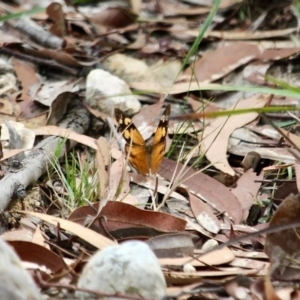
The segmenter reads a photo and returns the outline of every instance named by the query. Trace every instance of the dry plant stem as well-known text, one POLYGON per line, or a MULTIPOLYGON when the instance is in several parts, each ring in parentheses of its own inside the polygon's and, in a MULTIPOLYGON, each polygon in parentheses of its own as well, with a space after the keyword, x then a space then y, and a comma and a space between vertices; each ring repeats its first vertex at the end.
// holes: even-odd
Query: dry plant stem
MULTIPOLYGON (((13 199, 15 199, 25 194, 25 189, 30 185, 34 184, 38 179, 42 175, 46 172, 47 166, 61 142, 63 140, 59 137, 52 136, 45 139, 39 143, 21 163, 22 167, 17 170, 9 170, 0 182, 0 193, 1 197, 0 204, 0 212, 2 212, 6 209, 13 199)), ((64 118, 60 123, 60 127, 67 128, 81 134, 85 132, 88 128, 90 119, 88 111, 83 107, 79 101, 74 99, 64 118)), ((65 147, 61 147, 63 148, 60 154, 59 158, 63 156, 66 151, 65 147)), ((71 141, 68 145, 70 147, 74 147, 75 143, 71 141)))

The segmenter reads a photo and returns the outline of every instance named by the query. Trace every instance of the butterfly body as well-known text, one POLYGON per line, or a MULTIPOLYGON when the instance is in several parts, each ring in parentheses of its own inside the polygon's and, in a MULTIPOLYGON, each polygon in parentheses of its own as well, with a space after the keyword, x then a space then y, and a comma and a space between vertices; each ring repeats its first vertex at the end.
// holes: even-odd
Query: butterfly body
POLYGON ((121 110, 115 108, 115 115, 121 131, 126 142, 125 151, 128 156, 130 162, 133 167, 141 174, 146 175, 150 174, 155 174, 164 155, 165 151, 168 126, 170 111, 170 105, 168 105, 163 113, 155 133, 152 141, 149 140, 145 141, 141 134, 132 121, 130 117, 126 116, 121 110))

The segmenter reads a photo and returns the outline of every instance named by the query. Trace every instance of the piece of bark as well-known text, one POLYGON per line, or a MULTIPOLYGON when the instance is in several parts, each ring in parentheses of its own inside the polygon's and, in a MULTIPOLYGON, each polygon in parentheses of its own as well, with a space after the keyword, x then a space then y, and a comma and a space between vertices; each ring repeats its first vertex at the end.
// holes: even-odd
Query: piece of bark
MULTIPOLYGON (((0 212, 3 212, 14 199, 20 198, 24 197, 26 193, 25 189, 36 182, 38 178, 46 172, 47 166, 63 139, 59 137, 52 136, 47 138, 46 138, 34 147, 30 153, 21 163, 20 168, 12 168, 8 171, 0 182, 0 193, 1 197, 0 204, 0 212)), ((81 104, 78 100, 74 99, 64 118, 59 124, 61 127, 70 129, 78 133, 83 133, 88 129, 90 118, 89 113, 81 104)), ((75 142, 69 141, 62 149, 59 158, 65 154, 66 148, 74 147, 75 142)))

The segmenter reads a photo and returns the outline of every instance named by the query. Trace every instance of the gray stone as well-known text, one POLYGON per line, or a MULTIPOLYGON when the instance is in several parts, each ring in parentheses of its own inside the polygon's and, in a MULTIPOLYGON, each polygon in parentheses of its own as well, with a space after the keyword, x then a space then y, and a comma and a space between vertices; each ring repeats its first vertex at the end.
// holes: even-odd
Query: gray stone
MULTIPOLYGON (((146 243, 138 241, 129 241, 118 245, 109 247, 97 252, 86 265, 80 278, 79 277, 78 287, 88 289, 107 294, 117 294, 140 296, 149 299, 158 299, 166 295, 166 283, 158 261, 155 255, 146 243)), ((77 291, 76 297, 83 299, 92 295, 77 291)))
POLYGON ((126 82, 108 72, 101 69, 94 69, 88 74, 86 82, 86 102, 93 108, 105 113, 109 115, 113 115, 114 108, 118 108, 127 113, 131 115, 136 113, 141 109, 141 105, 137 97, 133 95, 129 87, 126 82))
POLYGON ((19 258, 11 247, 0 237, 0 296, 1 299, 18 300, 41 300, 41 295, 32 278, 28 272, 24 269, 19 258))

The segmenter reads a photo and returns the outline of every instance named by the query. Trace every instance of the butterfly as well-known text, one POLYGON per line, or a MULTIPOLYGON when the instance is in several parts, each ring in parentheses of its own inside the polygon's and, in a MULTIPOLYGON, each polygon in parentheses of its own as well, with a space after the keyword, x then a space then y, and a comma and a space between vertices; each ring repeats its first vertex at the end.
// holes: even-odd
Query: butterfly
POLYGON ((121 110, 115 108, 115 116, 119 126, 119 129, 122 133, 123 137, 126 141, 125 150, 126 153, 132 166, 136 169, 138 173, 145 175, 151 175, 156 173, 158 168, 165 153, 166 142, 166 138, 168 129, 169 118, 171 107, 169 104, 165 109, 162 115, 154 136, 152 144, 149 140, 145 141, 141 134, 132 121, 130 117, 126 116, 121 110))

